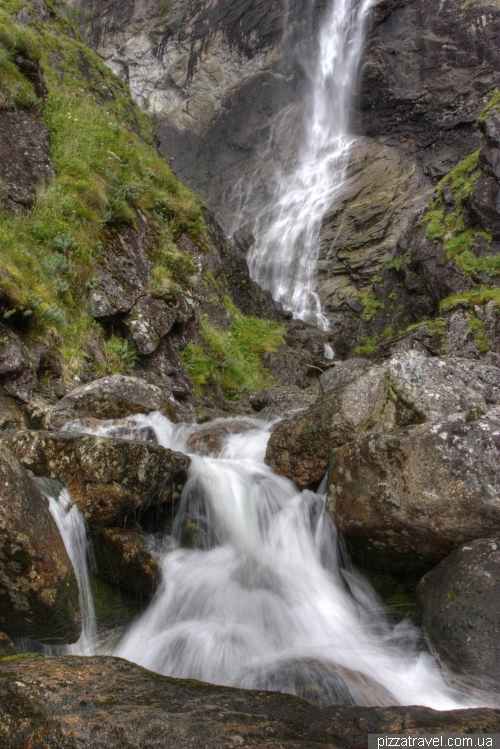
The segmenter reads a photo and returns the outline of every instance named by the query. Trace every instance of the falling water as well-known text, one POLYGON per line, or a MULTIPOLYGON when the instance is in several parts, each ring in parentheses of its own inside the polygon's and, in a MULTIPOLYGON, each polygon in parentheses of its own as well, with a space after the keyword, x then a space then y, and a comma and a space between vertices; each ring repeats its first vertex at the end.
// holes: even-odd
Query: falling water
POLYGON ((82 631, 80 639, 73 645, 51 648, 52 652, 62 652, 75 655, 91 655, 95 653, 97 648, 97 633, 96 620, 90 582, 88 559, 89 555, 89 546, 84 518, 76 503, 72 502, 69 492, 60 482, 47 479, 38 479, 37 483, 49 502, 49 508, 58 528, 74 569, 79 588, 79 599, 82 622, 82 631))
MULTIPOLYGON (((342 560, 335 528, 326 513, 324 493, 298 492, 292 482, 275 474, 263 461, 272 425, 253 419, 243 420, 248 431, 227 436, 219 456, 194 455, 172 534, 158 540, 156 550, 163 572, 163 583, 146 612, 131 626, 114 653, 165 675, 240 687, 285 691, 325 704, 357 704, 364 705, 421 704, 440 709, 463 707, 468 701, 447 687, 431 655, 418 650, 419 631, 408 621, 392 627, 371 587, 342 560)), ((186 439, 200 426, 174 425, 160 414, 132 417, 139 426, 152 426, 161 445, 187 452, 186 439)))
POLYGON ((342 187, 350 141, 348 135, 349 119, 359 62, 362 52, 365 20, 372 0, 333 0, 319 33, 317 65, 312 80, 312 98, 305 117, 305 133, 294 172, 289 175, 280 174, 277 195, 258 217, 254 229, 256 241, 248 256, 250 271, 253 278, 296 316, 327 330, 329 325, 316 290, 321 223, 327 210, 342 187))

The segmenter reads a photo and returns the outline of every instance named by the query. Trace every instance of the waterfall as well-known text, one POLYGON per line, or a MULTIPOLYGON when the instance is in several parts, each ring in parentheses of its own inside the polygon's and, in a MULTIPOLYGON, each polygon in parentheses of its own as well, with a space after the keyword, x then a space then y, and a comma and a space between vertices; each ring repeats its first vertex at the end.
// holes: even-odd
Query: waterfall
POLYGON ((51 652, 76 655, 90 655, 95 654, 97 647, 97 630, 93 599, 90 585, 89 564, 89 545, 84 518, 77 504, 72 502, 70 494, 61 482, 48 479, 36 479, 37 484, 48 500, 51 514, 57 526, 74 569, 79 588, 79 599, 82 622, 82 632, 79 641, 73 645, 50 647, 51 652))
POLYGON ((317 267, 322 219, 333 200, 342 188, 350 142, 349 135, 349 119, 358 68, 363 46, 364 24, 372 0, 332 0, 319 33, 317 62, 311 82, 312 94, 305 116, 303 141, 299 148, 298 160, 292 174, 279 174, 277 195, 256 219, 254 230, 256 241, 247 257, 251 276, 278 301, 298 317, 327 330, 329 325, 317 293, 317 267))
MULTIPOLYGON (((245 418, 248 431, 227 436, 218 457, 194 455, 171 536, 159 538, 156 549, 164 579, 148 609, 127 631, 114 654, 166 675, 239 687, 290 692, 323 704, 349 704, 370 705, 419 704, 441 709, 451 709, 472 704, 446 685, 432 656, 419 648, 420 631, 408 621, 392 626, 371 586, 344 561, 336 530, 325 510, 324 490, 298 492, 292 482, 275 474, 263 461, 272 424, 245 418)), ((152 426, 161 445, 186 452, 188 438, 199 426, 172 424, 160 414, 130 417, 140 426, 152 426)), ((213 428, 223 427, 223 419, 212 424, 213 428)))

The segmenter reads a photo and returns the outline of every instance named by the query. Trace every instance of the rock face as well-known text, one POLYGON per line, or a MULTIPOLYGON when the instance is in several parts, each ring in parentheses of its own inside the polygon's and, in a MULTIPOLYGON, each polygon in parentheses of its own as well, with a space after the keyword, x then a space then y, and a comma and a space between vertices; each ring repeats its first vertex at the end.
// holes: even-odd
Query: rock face
POLYGON ((157 0, 143 2, 108 0, 104 3, 93 0, 73 0, 73 4, 93 12, 92 22, 86 27, 87 39, 109 66, 130 85, 133 96, 142 108, 158 116, 162 150, 171 158, 177 171, 216 208, 227 230, 233 220, 238 197, 230 198, 230 191, 242 176, 260 170, 255 190, 263 201, 275 177, 274 172, 281 159, 280 149, 294 152, 294 134, 300 115, 305 82, 304 68, 310 55, 311 27, 316 27, 325 3, 315 4, 313 9, 298 0, 286 1, 249 0, 235 3, 230 0, 203 1, 194 5, 176 0, 165 6, 157 0), (280 144, 277 149, 269 149, 270 136, 280 144), (288 117, 281 116, 288 107, 288 117))
POLYGON ((13 452, 23 465, 41 477, 65 479, 72 497, 92 525, 110 527, 116 526, 127 516, 142 508, 171 501, 178 496, 186 478, 186 473, 190 463, 189 458, 156 445, 138 442, 62 432, 54 433, 39 431, 22 431, 13 433, 5 432, 2 440, 13 452))
POLYGON ((492 535, 500 530, 500 498, 496 478, 500 465, 500 413, 496 407, 481 419, 468 421, 466 416, 455 416, 439 422, 401 429, 385 434, 373 434, 345 445, 332 453, 329 481, 328 509, 336 524, 348 537, 362 538, 368 553, 374 551, 392 558, 391 552, 423 558, 430 564, 439 561, 465 541, 492 535))
POLYGON ((423 612, 423 629, 428 645, 444 667, 450 669, 457 675, 471 677, 477 685, 486 690, 500 692, 500 625, 498 613, 498 606, 500 591, 500 537, 475 540, 465 544, 456 550, 423 578, 417 588, 423 612))
POLYGON ((345 707, 319 708, 291 696, 266 692, 241 691, 190 681, 175 680, 159 676, 120 659, 101 657, 84 658, 31 656, 0 665, 0 701, 1 707, 0 738, 4 746, 13 749, 28 745, 34 749, 50 746, 57 749, 70 745, 84 745, 90 749, 121 749, 125 742, 135 746, 156 749, 185 749, 202 746, 206 749, 225 749, 246 744, 256 747, 285 746, 289 749, 323 746, 327 747, 348 746, 359 749, 366 745, 367 730, 383 734, 405 733, 416 735, 432 733, 498 733, 500 726, 500 711, 485 709, 438 712, 426 708, 412 707, 373 708, 345 707))
POLYGON ((42 641, 76 642, 80 635, 78 586, 73 569, 56 525, 49 511, 47 500, 43 497, 13 454, 2 445, 0 449, 0 628, 12 637, 28 637, 42 641))
POLYGON ((48 426, 52 429, 57 429, 63 426, 66 422, 79 418, 88 416, 103 419, 119 419, 123 417, 139 413, 147 414, 158 410, 175 423, 177 419, 172 405, 158 387, 145 383, 136 378, 119 375, 112 375, 75 389, 61 400, 52 411, 48 420, 48 426))

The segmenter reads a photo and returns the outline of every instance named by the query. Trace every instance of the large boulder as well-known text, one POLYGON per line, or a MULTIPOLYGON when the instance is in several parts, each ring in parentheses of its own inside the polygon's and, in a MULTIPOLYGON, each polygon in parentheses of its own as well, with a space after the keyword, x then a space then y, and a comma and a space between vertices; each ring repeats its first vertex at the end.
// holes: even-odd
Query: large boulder
POLYGON ((500 537, 479 539, 462 545, 423 578, 418 585, 418 593, 423 612, 422 626, 428 645, 444 667, 450 668, 455 674, 472 678, 477 685, 489 690, 500 692, 500 537))
POLYGON ((468 421, 468 415, 457 415, 436 423, 400 429, 387 434, 373 434, 345 445, 332 453, 329 477, 328 509, 337 527, 355 541, 361 542, 366 554, 385 559, 384 563, 400 568, 403 563, 403 555, 413 555, 431 564, 440 561, 463 542, 500 532, 500 493, 498 481, 500 466, 500 408, 491 409, 482 419, 468 421))
POLYGON ((153 444, 113 439, 85 434, 74 434, 63 432, 52 433, 43 431, 4 432, 1 438, 26 468, 30 469, 36 476, 66 480, 73 500, 77 502, 89 523, 96 526, 112 527, 118 525, 125 517, 146 506, 163 504, 179 496, 190 462, 187 456, 153 444))
POLYGON ((468 376, 466 370, 453 367, 453 360, 424 356, 420 353, 412 350, 395 356, 388 363, 388 370, 392 389, 406 406, 412 410, 421 421, 436 421, 455 413, 472 411, 479 413, 486 411, 486 402, 479 388, 475 386, 474 372, 470 372, 468 376))
POLYGON ((95 417, 101 419, 118 419, 134 414, 140 413, 147 414, 155 411, 159 411, 172 421, 177 421, 173 406, 158 387, 146 383, 136 378, 122 375, 112 375, 92 382, 77 388, 63 398, 54 408, 47 421, 47 427, 51 429, 57 429, 63 426, 66 422, 83 417, 95 417))
POLYGON ((327 471, 331 450, 373 431, 382 431, 395 427, 395 412, 394 403, 388 399, 388 377, 384 367, 372 367, 369 371, 318 400, 304 413, 279 423, 273 432, 269 441, 265 460, 277 473, 289 477, 300 487, 310 487, 320 482, 327 471))
POLYGON ((367 733, 394 734, 492 734, 500 732, 500 711, 485 708, 439 712, 423 707, 318 707, 293 696, 265 691, 240 690, 188 680, 179 680, 160 676, 122 659, 102 656, 87 658, 32 655, 0 665, 0 744, 8 748, 84 747, 88 749, 121 749, 125 746, 152 749, 232 749, 239 747, 258 749, 315 749, 319 747, 366 747, 367 733))
POLYGON ((49 511, 48 502, 36 487, 20 463, 5 446, 0 445, 0 628, 12 637, 28 637, 39 640, 74 642, 80 637, 80 630, 78 586, 72 565, 56 525, 49 511))
POLYGON ((146 599, 151 598, 161 581, 161 573, 158 563, 147 547, 140 532, 133 529, 112 528, 101 529, 93 534, 92 539, 96 559, 98 576, 113 585, 139 595, 146 599))

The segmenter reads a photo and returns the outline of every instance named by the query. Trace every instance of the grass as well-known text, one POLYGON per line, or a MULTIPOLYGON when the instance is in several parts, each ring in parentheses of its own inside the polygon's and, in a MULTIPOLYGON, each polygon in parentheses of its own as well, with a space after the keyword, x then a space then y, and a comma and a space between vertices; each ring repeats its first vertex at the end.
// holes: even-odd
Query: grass
POLYGON ((496 287, 490 288, 483 287, 469 292, 455 294, 448 297, 441 301, 440 306, 440 310, 444 313, 454 309, 461 308, 473 310, 475 306, 482 306, 493 300, 500 314, 500 288, 496 287))
MULTIPOLYGON (((189 233, 201 249, 207 247, 201 202, 174 176, 167 162, 154 149, 151 123, 132 101, 126 88, 81 41, 73 25, 53 7, 55 17, 51 24, 30 23, 28 27, 15 24, 12 17, 25 4, 17 0, 3 0, 0 10, 0 108, 20 107, 43 119, 49 130, 55 180, 40 188, 35 207, 20 219, 4 211, 0 213, 0 315, 27 332, 42 332, 51 327, 58 328, 61 340, 61 352, 69 365, 66 370, 74 377, 83 358, 76 362, 75 353, 85 331, 92 331, 93 322, 86 310, 87 292, 100 281, 94 264, 105 248, 108 236, 126 226, 134 226, 138 210, 147 215, 156 232, 155 269, 153 275, 154 293, 169 296, 182 291, 193 268, 190 258, 178 249, 175 241, 184 232, 189 233), (47 100, 40 103, 30 82, 22 76, 14 61, 19 53, 41 65, 48 90, 47 100)), ((111 370, 121 362, 125 368, 130 366, 131 354, 111 339, 105 351, 111 370)))
POLYGON ((201 343, 189 343, 181 356, 181 361, 193 382, 197 391, 201 394, 204 386, 219 384, 228 400, 239 400, 253 391, 276 385, 261 359, 261 354, 268 352, 275 352, 283 341, 285 333, 284 329, 276 323, 253 317, 247 317, 234 306, 229 298, 225 296, 224 301, 233 319, 226 333, 210 326, 206 317, 201 319, 203 339, 201 343))

